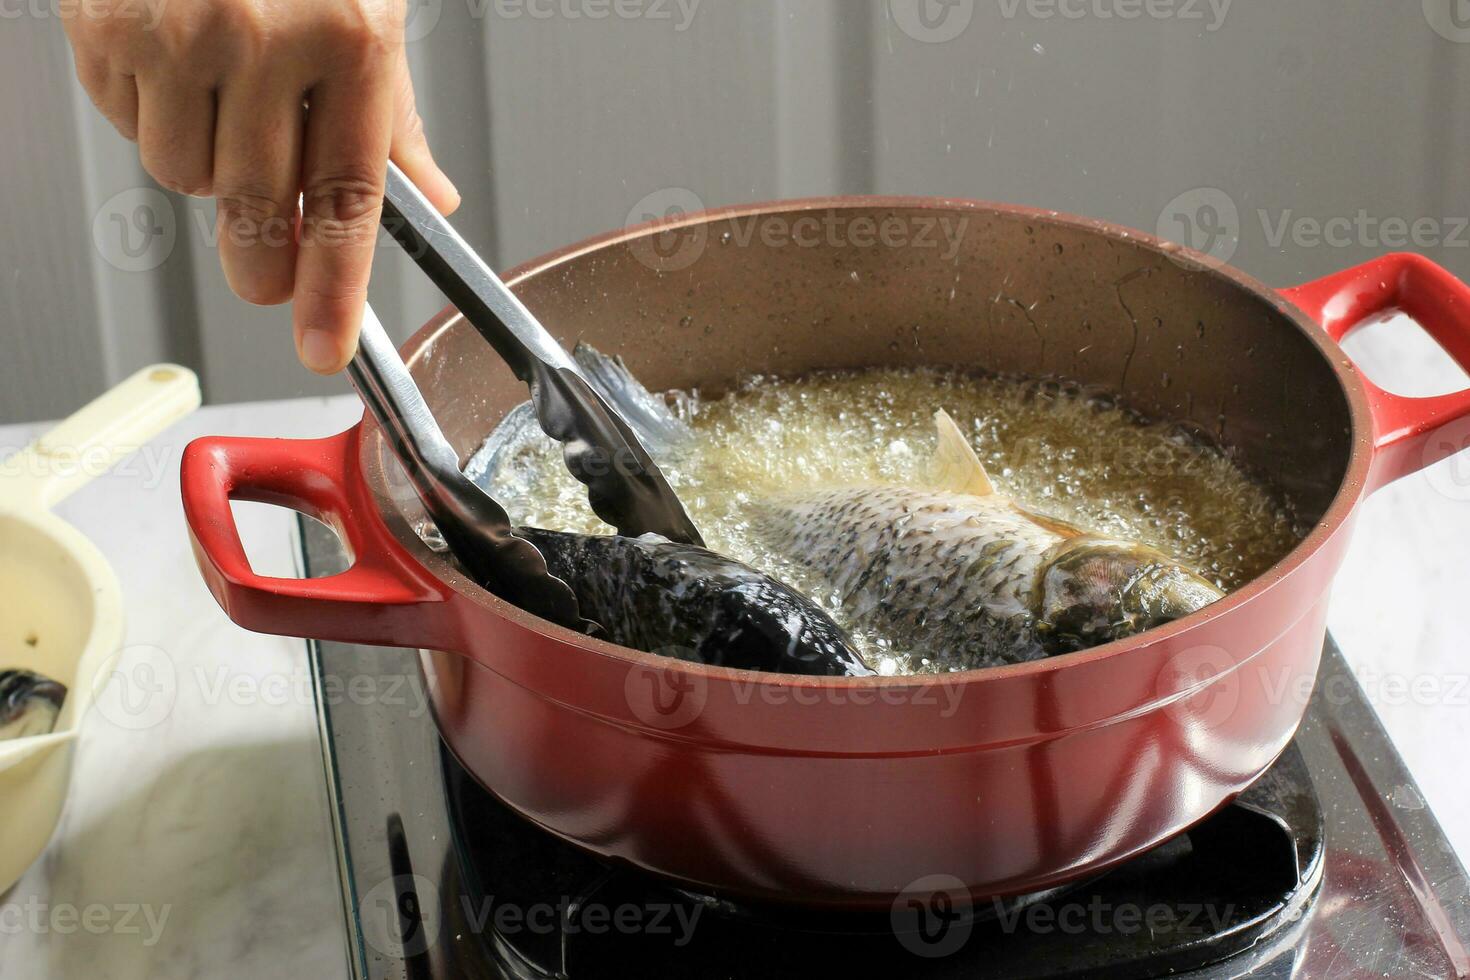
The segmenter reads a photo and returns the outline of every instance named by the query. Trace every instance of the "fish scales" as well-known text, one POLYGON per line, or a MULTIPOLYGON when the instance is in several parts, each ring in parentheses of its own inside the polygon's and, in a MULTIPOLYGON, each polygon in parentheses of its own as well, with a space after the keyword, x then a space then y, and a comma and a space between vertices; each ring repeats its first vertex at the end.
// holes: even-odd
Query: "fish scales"
POLYGON ((931 658, 970 668, 1042 657, 1046 652, 1031 626, 1033 589, 1047 552, 1064 541, 1063 536, 1035 523, 1005 502, 947 492, 881 486, 836 489, 766 500, 757 506, 773 544, 810 567, 821 569, 854 618, 921 639, 931 658))
POLYGON ((1221 597, 1220 590, 1187 566, 1143 544, 1090 534, 1063 521, 1023 510, 997 490, 956 422, 942 409, 935 416, 939 439, 931 468, 935 486, 924 490, 898 485, 862 486, 779 495, 755 504, 768 538, 789 555, 826 578, 856 621, 883 629, 946 669, 966 669, 1031 660, 1090 647, 1139 632, 1183 616, 1221 597))

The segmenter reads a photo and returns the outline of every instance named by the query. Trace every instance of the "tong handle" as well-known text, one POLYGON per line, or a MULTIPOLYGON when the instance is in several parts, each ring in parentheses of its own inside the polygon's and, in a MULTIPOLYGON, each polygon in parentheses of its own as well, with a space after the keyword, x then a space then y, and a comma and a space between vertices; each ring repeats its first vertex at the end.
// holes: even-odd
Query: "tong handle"
POLYGON ((534 366, 539 362, 577 372, 575 363, 510 290, 408 178, 392 161, 388 163, 381 224, 494 348, 522 381, 531 384, 534 366))
MULTIPOLYGON (((458 457, 439 426, 416 384, 370 304, 365 303, 357 352, 347 367, 347 374, 358 394, 390 442, 390 447, 436 522, 444 509, 438 502, 438 487, 459 472, 458 457)), ((508 515, 504 523, 509 528, 508 515)))

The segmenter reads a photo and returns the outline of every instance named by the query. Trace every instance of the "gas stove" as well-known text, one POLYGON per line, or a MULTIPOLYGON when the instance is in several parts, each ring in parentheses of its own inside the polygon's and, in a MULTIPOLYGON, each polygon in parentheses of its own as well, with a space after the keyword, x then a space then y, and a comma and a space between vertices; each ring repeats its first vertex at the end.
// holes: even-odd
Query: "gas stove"
MULTIPOLYGON (((1254 787, 1199 826, 1097 879, 1034 895, 961 907, 941 882, 918 888, 884 912, 871 914, 753 906, 718 896, 689 893, 585 853, 522 819, 476 783, 445 749, 435 730, 416 652, 323 643, 310 648, 340 870, 352 976, 363 980, 464 978, 715 977, 805 977, 832 972, 861 976, 1029 978, 1062 977, 1468 977, 1470 969, 1470 881, 1334 644, 1329 639, 1311 708, 1293 744, 1254 787)), ((315 576, 339 571, 345 562, 335 536, 311 520, 300 522, 304 569, 315 576)))

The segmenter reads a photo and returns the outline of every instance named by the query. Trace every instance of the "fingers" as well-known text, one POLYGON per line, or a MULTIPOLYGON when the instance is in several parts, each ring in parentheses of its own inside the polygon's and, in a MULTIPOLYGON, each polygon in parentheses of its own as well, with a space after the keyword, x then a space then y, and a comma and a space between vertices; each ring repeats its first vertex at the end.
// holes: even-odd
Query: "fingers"
POLYGON ((213 191, 217 199, 217 231, 221 265, 233 292, 252 303, 269 305, 285 302, 293 296, 297 256, 296 231, 304 120, 300 86, 291 82, 287 72, 271 77, 245 77, 231 81, 220 94, 219 121, 213 137, 213 191))
POLYGON ((128 140, 137 140, 139 97, 135 79, 132 75, 115 70, 103 58, 84 58, 79 56, 77 60, 78 78, 94 104, 103 115, 128 140))
POLYGON ((368 70, 336 76, 312 89, 303 150, 300 246, 296 267, 293 316, 298 352, 304 364, 320 374, 341 370, 354 353, 382 205, 382 196, 394 119, 394 79, 391 72, 368 70))
POLYGON ((400 53, 397 62, 393 136, 390 156, 442 214, 451 214, 460 205, 460 195, 454 185, 434 161, 426 139, 421 118, 417 110, 412 80, 408 69, 406 53, 400 53))
POLYGON ((180 192, 217 196, 220 262, 234 292, 255 303, 277 303, 291 297, 298 352, 306 366, 327 374, 341 369, 354 352, 381 211, 383 182, 389 154, 444 213, 456 209, 460 195, 432 158, 417 110, 403 46, 404 0, 322 0, 285 3, 243 3, 236 0, 206 0, 198 3, 148 5, 148 18, 122 16, 125 5, 103 4, 95 14, 67 18, 66 30, 76 53, 77 75, 105 116, 126 137, 139 140, 143 166, 163 185, 180 192), (308 94, 311 110, 302 112, 302 93, 308 94))
POLYGON ((170 72, 162 72, 137 78, 137 138, 142 166, 164 187, 192 196, 208 196, 211 190, 214 152, 215 96, 211 88, 170 72))

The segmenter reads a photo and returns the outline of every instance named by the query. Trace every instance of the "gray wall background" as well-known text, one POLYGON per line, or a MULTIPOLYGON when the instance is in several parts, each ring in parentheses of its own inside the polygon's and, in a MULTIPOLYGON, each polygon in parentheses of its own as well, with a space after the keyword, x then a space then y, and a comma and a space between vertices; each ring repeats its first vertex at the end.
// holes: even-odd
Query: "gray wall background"
MULTIPOLYGON (((1232 262, 1273 284, 1290 284, 1393 250, 1394 219, 1420 223, 1412 247, 1470 279, 1470 124, 1470 20, 1456 20, 1464 0, 993 0, 424 0, 421 0, 414 0, 410 54, 431 143, 466 197, 456 224, 499 268, 646 216, 647 206, 692 196, 709 206, 780 197, 836 193, 905 193, 976 197, 1079 212, 1185 239, 1232 254, 1232 262), (1345 235, 1318 241, 1311 221, 1353 221, 1345 235)), ((60 416, 141 364, 171 358, 199 369, 208 400, 222 403, 347 390, 341 379, 315 379, 294 362, 287 310, 251 308, 229 295, 212 249, 213 205, 158 192, 137 165, 135 148, 110 130, 75 83, 61 24, 40 0, 0 13, 0 192, 4 218, 0 223, 0 422, 60 416)), ((390 243, 379 255, 373 303, 401 337, 443 303, 390 243)))

